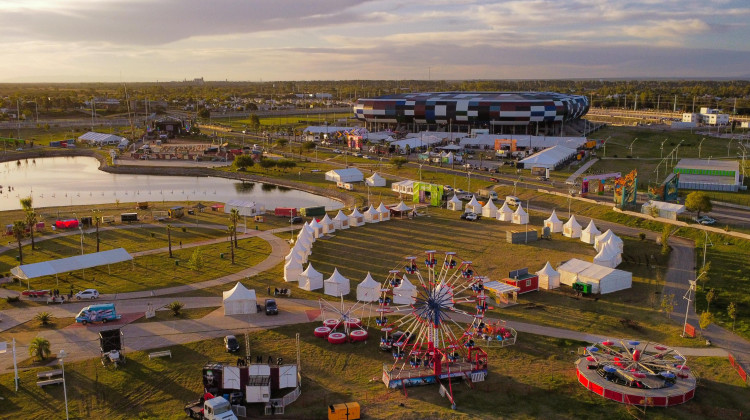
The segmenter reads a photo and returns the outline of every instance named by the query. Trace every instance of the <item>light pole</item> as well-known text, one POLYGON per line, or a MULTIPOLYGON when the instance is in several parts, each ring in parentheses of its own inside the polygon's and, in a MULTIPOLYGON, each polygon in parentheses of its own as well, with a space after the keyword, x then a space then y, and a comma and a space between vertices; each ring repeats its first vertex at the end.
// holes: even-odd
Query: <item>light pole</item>
POLYGON ((65 405, 66 413, 66 420, 69 420, 68 404, 67 399, 67 393, 65 377, 64 366, 64 358, 66 355, 65 349, 61 349, 58 354, 58 358, 60 361, 62 373, 64 392, 65 405))
POLYGON ((703 141, 705 141, 705 136, 699 143, 699 160, 701 157, 701 150, 703 141))
POLYGON ((732 137, 728 143, 727 150, 727 157, 731 156, 730 155, 730 149, 731 143, 734 139, 734 137, 732 137))
POLYGON ((633 151, 632 153, 634 143, 638 140, 637 136, 631 143, 629 147, 630 153, 631 158, 633 155, 633 151))
MULTIPOLYGON (((663 149, 664 143, 669 139, 665 138, 664 141, 661 142, 660 149, 660 159, 663 159, 663 149)), ((700 145, 699 147, 699 155, 700 153, 700 145)))

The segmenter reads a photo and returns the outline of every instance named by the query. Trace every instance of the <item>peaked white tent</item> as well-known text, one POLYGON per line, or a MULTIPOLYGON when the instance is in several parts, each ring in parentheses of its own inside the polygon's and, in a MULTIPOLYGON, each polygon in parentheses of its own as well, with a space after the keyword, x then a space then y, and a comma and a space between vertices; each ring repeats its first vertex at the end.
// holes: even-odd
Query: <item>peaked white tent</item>
POLYGON ((316 239, 315 234, 315 230, 311 226, 312 221, 310 221, 304 224, 302 229, 305 231, 309 238, 311 243, 314 243, 316 239))
POLYGON ((322 226, 322 232, 325 234, 332 233, 336 231, 335 225, 332 219, 326 214, 320 222, 322 226))
POLYGON ((349 216, 348 215, 349 221, 349 226, 352 227, 356 227, 364 225, 365 223, 364 217, 362 213, 361 213, 355 208, 349 216))
POLYGON ((299 246, 308 251, 310 251, 312 247, 312 243, 313 239, 310 234, 303 230, 297 235, 297 240, 295 244, 295 247, 299 246))
POLYGON ((477 201, 476 196, 472 196, 471 200, 466 204, 465 209, 466 212, 471 212, 479 214, 481 214, 481 208, 482 208, 481 204, 477 201))
POLYGON ((393 288, 393 303, 398 305, 401 304, 409 304, 413 303, 413 299, 417 294, 417 290, 415 286, 411 283, 405 275, 401 279, 400 285, 393 288))
POLYGON ((456 197, 455 193, 452 198, 447 202, 447 209, 449 210, 458 211, 462 210, 463 202, 456 197))
POLYGON ((512 219, 512 223, 517 224, 528 224, 529 221, 528 214, 522 207, 522 204, 519 204, 516 210, 513 214, 512 219))
POLYGON ((497 212, 497 220, 503 221, 510 222, 513 220, 513 210, 511 210, 507 203, 508 202, 504 202, 500 209, 497 212))
POLYGON ((581 233, 580 241, 590 244, 592 244, 595 242, 595 237, 601 234, 601 233, 595 225, 592 218, 587 226, 581 233))
POLYGON ((558 233, 563 231, 563 224, 561 220, 557 217, 555 209, 553 211, 549 218, 544 220, 544 227, 548 227, 551 233, 558 233))
POLYGON ((400 201, 398 205, 389 209, 391 211, 389 212, 397 213, 401 217, 402 217, 410 211, 412 210, 412 208, 407 206, 403 201, 400 201))
POLYGON ((366 277, 357 287, 357 300, 364 302, 372 302, 377 301, 381 294, 381 285, 374 280, 369 272, 366 277))
POLYGON ((548 290, 559 288, 560 284, 560 273, 553 269, 549 262, 547 262, 542 270, 535 272, 538 276, 539 282, 539 287, 548 290))
POLYGON ((623 241, 610 230, 612 229, 608 229, 607 231, 600 235, 596 236, 594 244, 594 248, 598 251, 600 251, 602 246, 604 242, 612 241, 619 249, 621 253, 623 250, 623 241))
POLYGON ((286 255, 284 259, 285 259, 284 263, 286 264, 288 262, 292 259, 296 259, 300 262, 302 262, 302 260, 300 256, 295 248, 291 248, 288 254, 286 255))
POLYGON ((336 229, 348 229, 349 227, 349 217, 344 214, 340 209, 337 214, 333 219, 334 225, 336 229))
POLYGON ((382 221, 386 221, 390 220, 390 210, 381 202, 377 209, 376 209, 379 213, 379 220, 382 221))
POLYGON ((372 205, 365 211, 364 216, 364 221, 368 223, 378 223, 380 220, 380 212, 376 209, 374 205, 372 205))
POLYGON ((586 261, 573 258, 558 267, 557 270, 560 275, 560 283, 569 286, 576 282, 578 278, 578 274, 593 264, 586 261))
POLYGON ((248 289, 238 281, 237 283, 232 289, 223 292, 223 297, 224 315, 237 315, 257 313, 257 298, 254 290, 248 289))
POLYGON ((323 235, 323 224, 319 223, 314 217, 309 223, 310 228, 312 228, 314 238, 316 239, 321 238, 319 237, 323 235))
POLYGON ((561 277, 561 284, 572 285, 575 281, 592 285, 592 293, 599 293, 604 294, 632 287, 632 273, 576 259, 572 259, 558 267, 561 277))
POLYGON ((377 187, 384 187, 386 184, 386 180, 382 177, 376 172, 365 180, 366 184, 370 186, 377 187))
POLYGON ((293 258, 288 262, 284 266, 284 280, 287 282, 294 282, 298 281, 301 274, 303 270, 303 267, 301 262, 293 258))
POLYGON ((482 217, 496 218, 497 216, 497 212, 498 208, 497 207, 491 199, 488 199, 487 203, 482 207, 482 217))
POLYGON ((616 245, 610 242, 606 242, 601 248, 598 254, 594 257, 593 262, 596 264, 601 265, 607 267, 614 268, 622 262, 621 254, 619 250, 616 245))
POLYGON ((310 262, 305 270, 299 277, 299 287, 305 290, 311 291, 323 288, 323 277, 321 273, 314 269, 310 262))
POLYGON ((359 169, 355 168, 346 168, 344 169, 337 169, 331 170, 325 173, 325 178, 327 181, 338 182, 343 182, 347 183, 354 182, 362 182, 364 179, 363 175, 359 169))
POLYGON ((581 235, 581 226, 576 220, 573 214, 570 219, 563 225, 563 235, 570 238, 579 238, 581 235))
POLYGON ((299 245, 295 244, 295 245, 296 246, 292 247, 292 252, 294 252, 297 256, 296 260, 302 263, 306 263, 308 259, 308 257, 311 253, 311 249, 306 249, 299 245))
POLYGON ((327 295, 339 297, 339 296, 346 295, 350 293, 350 283, 349 279, 340 274, 335 267, 333 274, 329 278, 324 281, 324 293, 327 295))

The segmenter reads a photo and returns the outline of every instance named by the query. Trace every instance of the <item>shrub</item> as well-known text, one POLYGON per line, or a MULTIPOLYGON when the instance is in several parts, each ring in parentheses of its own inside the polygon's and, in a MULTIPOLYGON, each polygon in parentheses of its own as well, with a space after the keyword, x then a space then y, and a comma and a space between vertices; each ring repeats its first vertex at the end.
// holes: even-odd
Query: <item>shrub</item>
POLYGON ((20 301, 20 297, 18 296, 7 296, 6 298, 6 302, 11 303, 15 303, 20 301))
POLYGON ((50 341, 42 337, 36 337, 30 342, 29 347, 29 352, 30 356, 35 356, 39 361, 44 360, 51 355, 50 341))
POLYGON ((45 326, 50 324, 52 318, 51 314, 45 311, 46 312, 41 312, 36 315, 35 318, 38 321, 43 325, 45 325, 45 326))
POLYGON ((646 239, 646 234, 642 232, 640 233, 639 234, 639 239, 642 241, 646 239))
POLYGON ((178 301, 175 301, 167 305, 167 308, 172 311, 174 317, 180 316, 181 310, 184 306, 184 304, 178 301))

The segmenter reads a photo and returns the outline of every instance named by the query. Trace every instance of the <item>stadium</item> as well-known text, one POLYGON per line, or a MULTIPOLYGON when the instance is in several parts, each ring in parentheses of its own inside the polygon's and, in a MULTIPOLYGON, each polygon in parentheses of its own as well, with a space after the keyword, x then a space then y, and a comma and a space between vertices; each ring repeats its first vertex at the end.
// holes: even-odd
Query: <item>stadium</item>
POLYGON ((556 135, 582 124, 580 119, 589 111, 589 101, 586 96, 561 94, 552 92, 438 92, 434 93, 410 93, 358 99, 353 108, 357 120, 364 121, 369 130, 393 129, 413 131, 448 128, 453 131, 470 131, 467 129, 486 129, 492 134, 507 133, 556 135))

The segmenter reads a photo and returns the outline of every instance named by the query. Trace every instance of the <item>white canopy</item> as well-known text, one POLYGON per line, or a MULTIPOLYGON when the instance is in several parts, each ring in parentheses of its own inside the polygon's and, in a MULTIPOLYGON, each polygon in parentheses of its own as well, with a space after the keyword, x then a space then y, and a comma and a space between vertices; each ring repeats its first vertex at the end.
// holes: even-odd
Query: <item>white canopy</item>
POLYGON ((524 159, 519 162, 526 169, 537 167, 543 167, 551 169, 555 169, 558 166, 574 156, 576 153, 576 149, 569 148, 561 145, 557 145, 543 150, 524 159))
POLYGON ((318 222, 314 217, 309 223, 310 228, 312 228, 314 237, 316 239, 323 235, 323 225, 318 222))
POLYGON ((513 214, 512 219, 512 223, 517 224, 528 224, 529 219, 527 214, 522 207, 522 203, 521 205, 520 202, 516 210, 513 214))
POLYGON ((390 219, 390 210, 381 202, 377 209, 376 209, 379 213, 379 217, 380 221, 386 221, 390 219))
POLYGON ((231 289, 223 292, 224 315, 237 315, 257 313, 257 301, 255 291, 247 288, 239 282, 231 289))
POLYGON ((595 264, 591 264, 588 268, 580 272, 578 276, 578 281, 592 285, 592 293, 598 293, 605 294, 631 288, 632 286, 632 273, 595 264))
POLYGON ((579 238, 581 235, 581 226, 576 220, 573 214, 570 219, 563 225, 563 235, 570 238, 579 238))
POLYGON ((392 208, 391 210, 396 211, 403 212, 412 210, 413 209, 409 207, 403 202, 405 201, 401 201, 398 205, 392 208))
POLYGON ((477 201, 476 196, 472 196, 471 200, 465 205, 466 212, 471 212, 479 214, 481 214, 481 206, 479 202, 477 201))
POLYGON ((364 215, 364 218, 365 222, 370 223, 378 223, 380 220, 380 212, 376 209, 374 205, 372 205, 365 211, 364 215))
POLYGON ((311 253, 311 249, 306 249, 300 245, 295 244, 295 245, 296 246, 292 247, 292 251, 296 253, 298 257, 299 258, 295 258, 301 263, 306 263, 308 259, 308 257, 311 253))
POLYGON ((297 240, 294 246, 299 246, 307 250, 311 250, 312 246, 313 237, 305 230, 301 230, 297 236, 297 240))
POLYGON ((346 295, 350 293, 350 283, 349 279, 340 274, 335 267, 333 274, 329 278, 324 281, 324 293, 327 295, 339 297, 339 296, 346 295))
POLYGON ((239 199, 235 199, 226 202, 224 208, 225 213, 230 213, 234 209, 238 210, 240 216, 254 216, 262 213, 265 211, 265 207, 253 201, 239 199))
POLYGON ((593 262, 600 265, 612 268, 614 268, 622 262, 621 254, 619 250, 616 245, 610 242, 606 242, 601 248, 598 254, 594 257, 593 262))
POLYGON ((500 209, 498 210, 497 215, 497 219, 501 221, 505 221, 507 222, 512 221, 513 217, 513 210, 511 210, 507 203, 508 202, 504 202, 500 209))
POLYGON ((482 216, 485 217, 494 218, 497 216, 497 212, 498 208, 497 207, 491 199, 488 199, 487 203, 482 207, 482 216))
POLYGON ((370 186, 377 187, 382 187, 386 185, 386 180, 382 177, 376 172, 371 176, 366 179, 366 184, 370 186))
POLYGON ((301 274, 303 270, 303 267, 301 262, 293 258, 284 265, 284 280, 287 282, 294 282, 298 281, 301 274))
POLYGON ((42 262, 37 263, 20 265, 11 269, 11 274, 15 277, 25 280, 49 275, 53 275, 120 262, 132 260, 134 258, 123 248, 119 248, 110 250, 42 262))
POLYGON ((415 286, 411 283, 405 275, 401 278, 401 284, 393 288, 393 303, 398 305, 399 304, 409 304, 413 303, 414 299, 413 299, 417 294, 417 290, 415 286))
POLYGON ((316 271, 310 262, 305 270, 299 277, 299 287, 305 290, 311 291, 323 288, 323 278, 322 274, 316 271))
POLYGON ((553 211, 549 218, 544 220, 544 227, 548 227, 551 233, 557 233, 562 232, 563 228, 563 224, 561 220, 557 217, 555 209, 553 211))
POLYGON ((337 214, 333 219, 334 225, 336 229, 348 229, 349 227, 349 217, 344 214, 340 209, 337 214))
POLYGON ((311 221, 308 222, 303 224, 303 228, 301 228, 305 231, 309 238, 311 243, 315 242, 316 237, 315 236, 315 230, 309 225, 313 222, 311 221))
POLYGON ((342 169, 336 169, 326 172, 325 179, 328 181, 349 183, 352 182, 361 182, 364 178, 362 173, 359 169, 355 168, 346 168, 342 169))
POLYGON ((458 211, 462 210, 462 206, 463 204, 461 200, 457 198, 458 197, 454 194, 452 198, 447 202, 447 209, 449 210, 458 211))
POLYGON ((333 221, 328 215, 329 214, 325 214, 324 218, 320 222, 323 228, 323 233, 328 234, 326 233, 331 233, 335 232, 335 225, 333 221))
POLYGON ((349 226, 351 227, 355 227, 365 225, 364 216, 355 208, 349 216, 349 226))
POLYGON ((539 278, 539 287, 545 289, 549 290, 559 288, 560 284, 560 273, 553 269, 549 262, 547 262, 542 270, 536 272, 539 278))
POLYGON ((577 281, 578 275, 581 272, 592 265, 592 263, 585 261, 573 258, 558 267, 557 271, 560 273, 560 283, 570 286, 577 281))
POLYGON ((369 272, 365 278, 357 287, 357 300, 364 302, 372 302, 377 301, 380 296, 381 292, 381 285, 374 280, 369 272))
POLYGON ((595 237, 601 233, 597 228, 594 223, 592 218, 589 223, 585 229, 581 233, 581 241, 592 245, 595 241, 595 237))
POLYGON ((620 252, 624 251, 623 250, 623 241, 610 230, 609 228, 606 232, 600 235, 596 236, 594 244, 594 248, 598 251, 600 251, 602 246, 604 242, 612 241, 618 247, 620 252))

